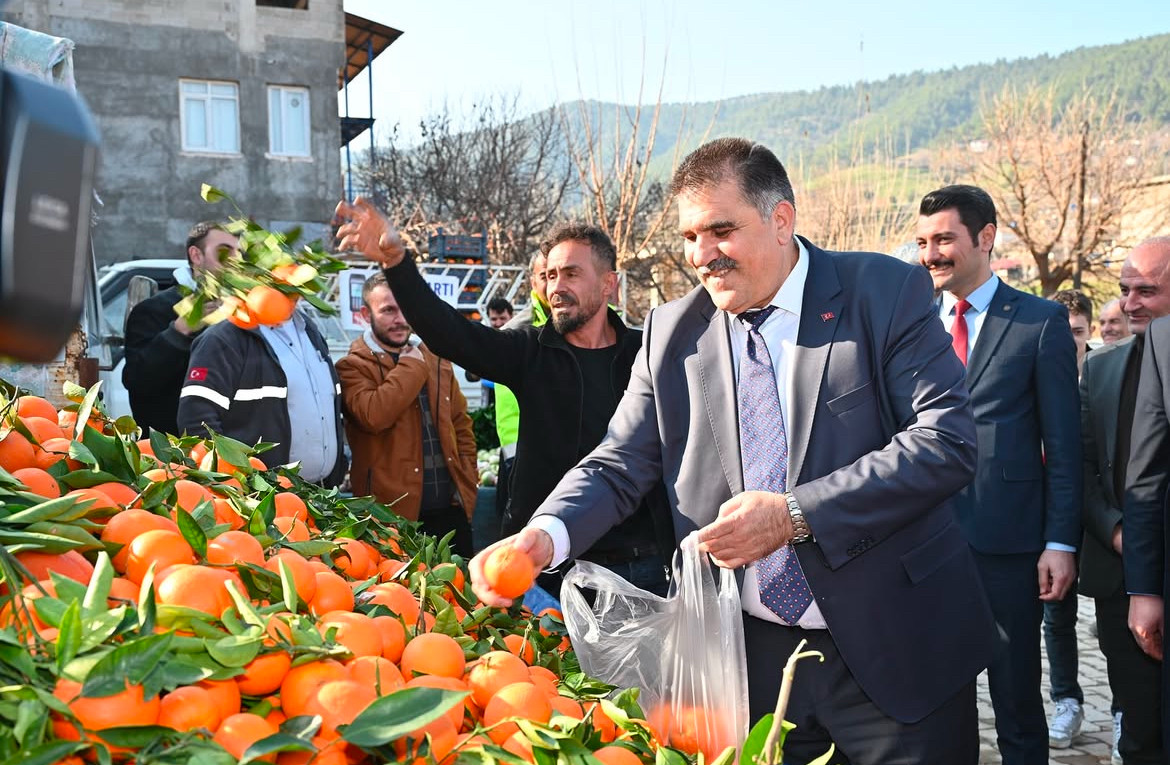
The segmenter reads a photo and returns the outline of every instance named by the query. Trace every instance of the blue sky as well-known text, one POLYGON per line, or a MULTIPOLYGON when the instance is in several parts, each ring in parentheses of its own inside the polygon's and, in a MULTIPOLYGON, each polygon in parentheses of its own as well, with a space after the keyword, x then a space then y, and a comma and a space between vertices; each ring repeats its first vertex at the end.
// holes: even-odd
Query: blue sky
MULTIPOLYGON (((518 95, 525 110, 533 110, 582 96, 627 102, 637 101, 640 77, 645 79, 644 101, 654 101, 661 83, 665 101, 706 101, 759 92, 781 92, 883 78, 895 74, 1061 52, 1084 46, 1107 44, 1170 31, 1170 0, 1115 0, 1111 3, 1076 0, 984 0, 974 3, 935 3, 888 0, 884 2, 761 0, 587 0, 416 0, 410 3, 381 0, 344 0, 345 10, 402 30, 403 36, 374 62, 374 112, 380 133, 399 121, 407 129, 448 103, 454 110, 494 94, 518 95)), ((355 117, 369 114, 365 76, 350 91, 350 109, 355 117)))

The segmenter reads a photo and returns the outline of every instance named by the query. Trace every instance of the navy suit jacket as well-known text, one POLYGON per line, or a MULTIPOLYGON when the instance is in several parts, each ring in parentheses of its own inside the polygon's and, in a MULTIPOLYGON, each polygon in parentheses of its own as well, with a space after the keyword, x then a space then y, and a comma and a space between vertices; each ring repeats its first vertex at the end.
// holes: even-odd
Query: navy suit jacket
MULTIPOLYGON (((816 540, 797 547, 799 558, 840 654, 862 688, 884 712, 904 722, 918 721, 952 697, 989 663, 997 634, 974 564, 948 499, 971 479, 975 456, 975 432, 962 370, 933 306, 931 281, 925 271, 881 254, 827 252, 807 244, 810 261, 795 354, 793 404, 788 427, 790 484, 816 540)), ((713 521, 721 504, 744 490, 728 317, 701 288, 650 313, 629 385, 602 444, 566 476, 538 511, 564 520, 575 556, 636 508, 642 495, 661 479, 667 487, 677 540, 713 521)), ((788 657, 776 655, 777 673, 788 657)))
POLYGON ((1001 284, 992 299, 968 363, 967 382, 977 430, 978 460, 975 480, 955 497, 960 524, 972 546, 982 554, 1039 553, 1048 541, 1079 547, 1082 541, 1081 515, 1083 478, 1081 426, 1075 347, 1065 307, 1001 284))

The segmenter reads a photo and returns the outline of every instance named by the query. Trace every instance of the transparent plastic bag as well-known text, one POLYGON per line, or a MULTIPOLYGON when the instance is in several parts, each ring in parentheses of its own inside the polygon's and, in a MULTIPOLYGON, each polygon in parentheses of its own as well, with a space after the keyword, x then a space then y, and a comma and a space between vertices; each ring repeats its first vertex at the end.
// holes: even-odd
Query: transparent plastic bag
POLYGON ((584 673, 621 688, 641 688, 640 703, 661 742, 693 754, 701 751, 710 763, 726 746, 740 746, 747 734, 749 721, 746 661, 740 600, 734 572, 717 568, 698 550, 694 533, 684 541, 674 560, 674 578, 670 595, 666 599, 640 589, 601 566, 579 560, 566 576, 560 593, 565 622, 584 673), (593 606, 585 599, 585 589, 596 593, 593 606))

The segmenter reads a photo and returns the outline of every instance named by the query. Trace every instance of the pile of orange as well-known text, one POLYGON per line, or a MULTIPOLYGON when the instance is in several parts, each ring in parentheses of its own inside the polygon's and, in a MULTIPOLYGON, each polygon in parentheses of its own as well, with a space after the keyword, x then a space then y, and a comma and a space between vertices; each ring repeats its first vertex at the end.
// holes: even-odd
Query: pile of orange
MULTIPOLYGON (((42 399, 23 397, 8 414, 21 424, 0 438, 0 464, 39 497, 52 498, 73 490, 94 503, 88 513, 101 524, 99 533, 118 575, 111 586, 110 607, 133 606, 151 590, 158 604, 198 612, 209 625, 242 618, 231 591, 248 598, 244 574, 268 571, 290 580, 296 595, 296 614, 265 598, 252 598, 250 606, 267 621, 262 650, 232 678, 179 686, 147 699, 142 686, 130 685, 115 697, 83 698, 77 680, 61 676, 52 690, 74 716, 54 716, 53 731, 59 737, 100 742, 102 729, 125 725, 159 725, 179 731, 199 731, 238 758, 255 742, 276 733, 284 720, 301 715, 318 715, 322 722, 313 742, 318 753, 284 752, 263 759, 281 764, 366 762, 369 756, 341 739, 345 727, 377 699, 405 688, 430 687, 466 692, 465 702, 396 743, 400 760, 445 763, 454 750, 494 743, 532 762, 532 745, 516 725, 517 717, 543 726, 558 717, 589 721, 606 747, 597 754, 608 765, 633 765, 641 761, 632 749, 612 744, 624 735, 595 701, 585 705, 565 694, 558 675, 540 663, 557 666, 568 641, 542 633, 540 619, 528 612, 525 634, 484 631, 468 612, 480 610, 459 562, 444 561, 428 566, 402 550, 406 541, 392 529, 369 530, 360 539, 338 538, 324 555, 305 555, 295 545, 318 539, 330 520, 294 491, 285 475, 272 498, 274 516, 268 535, 258 538, 245 531, 260 494, 250 488, 249 477, 266 467, 254 457, 245 467, 228 464, 205 443, 191 449, 185 462, 166 463, 155 457, 149 441, 134 442, 145 469, 135 483, 110 482, 83 489, 69 489, 58 461, 66 458, 75 430, 58 424, 69 419, 42 399), (327 646, 338 646, 330 657, 315 656, 296 639, 294 625, 310 624, 327 646), (185 514, 204 516, 205 543, 195 546, 181 530, 185 514), (460 639, 436 630, 438 613, 447 612, 463 625, 460 639), (165 481, 173 487, 164 506, 149 506, 144 498, 165 481)), ((19 587, 0 614, 0 625, 34 629, 41 639, 53 639, 55 631, 12 604, 55 595, 51 572, 88 584, 95 571, 92 562, 75 550, 60 554, 23 552, 17 557, 40 586, 19 587)), ((530 560, 513 554, 492 569, 502 588, 528 588, 534 571, 530 560)), ((115 433, 95 414, 90 425, 115 433)))

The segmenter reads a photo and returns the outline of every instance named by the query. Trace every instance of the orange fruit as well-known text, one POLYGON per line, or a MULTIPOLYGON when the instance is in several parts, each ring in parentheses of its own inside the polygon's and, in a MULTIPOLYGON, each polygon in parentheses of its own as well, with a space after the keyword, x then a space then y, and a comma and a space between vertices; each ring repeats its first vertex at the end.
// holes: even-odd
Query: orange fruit
POLYGON ((305 523, 299 519, 290 517, 276 517, 272 524, 279 533, 281 539, 291 542, 307 542, 310 538, 310 533, 305 523))
POLYGON ((49 419, 38 416, 20 417, 20 421, 31 434, 35 452, 38 445, 52 439, 66 438, 66 434, 57 423, 56 417, 49 419))
POLYGON ((270 639, 267 643, 274 644, 279 640, 288 643, 292 642, 291 626, 286 619, 292 615, 287 612, 280 612, 269 616, 266 623, 266 633, 270 639))
POLYGON ((462 647, 450 636, 440 633, 422 633, 412 638, 405 646, 400 663, 400 667, 405 677, 411 678, 418 674, 425 674, 462 679, 466 664, 462 647))
POLYGON ((529 681, 530 675, 527 666, 519 658, 505 651, 491 651, 481 656, 470 669, 467 678, 468 685, 471 689, 473 700, 481 707, 485 707, 495 693, 505 686, 513 683, 529 681))
MULTIPOLYGON (((339 575, 330 571, 319 571, 314 574, 316 582, 315 594, 308 604, 310 613, 316 616, 335 611, 352 611, 354 607, 354 595, 349 583, 339 575)), ((377 653, 381 653, 380 647, 377 653)))
POLYGON ((484 709, 483 722, 484 727, 496 726, 489 731, 489 735, 496 744, 501 744, 519 729, 516 724, 502 722, 508 718, 518 717, 541 723, 547 723, 551 716, 552 710, 547 695, 530 682, 518 682, 502 687, 492 698, 484 709))
MULTIPOLYGON (((77 424, 78 412, 76 409, 60 410, 56 419, 58 424, 67 435, 68 438, 75 430, 77 424)), ((86 422, 86 427, 94 428, 95 431, 102 432, 102 425, 100 419, 96 413, 92 411, 86 422)))
POLYGON ((349 539, 341 541, 341 549, 334 555, 333 563, 341 572, 352 579, 363 579, 367 577, 371 564, 370 556, 368 550, 355 540, 349 539))
POLYGON ((586 714, 592 716, 590 717, 593 727, 601 734, 601 740, 606 743, 611 742, 617 737, 617 726, 613 721, 604 711, 599 702, 592 701, 584 703, 583 708, 586 714))
POLYGON ((49 499, 61 497, 61 488, 56 479, 45 470, 37 467, 27 467, 12 471, 12 475, 18 480, 32 493, 49 499))
POLYGON ((219 681, 211 680, 203 680, 196 685, 208 691, 220 712, 221 718, 225 719, 240 712, 241 708, 240 692, 236 683, 233 679, 219 681))
MULTIPOLYGON (((383 649, 381 633, 371 617, 342 610, 335 610, 321 614, 318 623, 318 629, 323 636, 331 629, 335 629, 334 640, 339 644, 344 646, 356 657, 381 657, 383 649)), ((321 597, 321 580, 319 579, 318 597, 321 597)))
POLYGON ((224 571, 196 565, 180 565, 166 575, 157 586, 158 601, 163 604, 181 606, 198 610, 218 618, 224 611, 232 606, 232 600, 226 588, 227 576, 224 571))
POLYGON ((554 714, 560 714, 578 720, 583 719, 584 715, 584 711, 580 703, 570 698, 564 696, 556 695, 549 697, 549 702, 554 714))
POLYGON ((11 430, 0 439, 0 467, 10 473, 21 468, 36 467, 48 467, 38 464, 37 455, 31 442, 23 435, 17 431, 11 430))
POLYGON ((55 406, 46 399, 33 395, 25 395, 15 398, 13 410, 19 418, 38 417, 44 418, 56 423, 58 418, 58 412, 55 406))
MULTIPOLYGON (((240 713, 224 718, 212 739, 239 760, 245 751, 253 744, 278 732, 278 727, 265 718, 250 713, 240 713)), ((276 762, 276 753, 259 758, 263 762, 276 762)))
POLYGON ((322 719, 321 734, 329 739, 335 736, 339 725, 348 725, 377 698, 374 689, 368 685, 348 679, 330 681, 321 685, 310 702, 305 713, 309 715, 320 715, 322 719))
POLYGON ((221 715, 215 699, 207 689, 196 686, 184 686, 176 689, 162 697, 158 721, 159 725, 183 732, 194 729, 205 729, 212 732, 216 730, 222 721, 221 715))
MULTIPOLYGON (((65 460, 70 470, 80 469, 81 462, 67 457, 72 441, 66 438, 53 438, 41 443, 35 454, 35 466, 43 469, 47 469, 61 460, 65 460)), ((0 467, 3 467, 3 444, 0 442, 0 467)))
POLYGON ((250 696, 262 696, 273 693, 279 689, 291 666, 291 657, 283 651, 275 652, 259 655, 245 667, 245 673, 234 678, 242 694, 250 696))
POLYGON ((297 494, 290 492, 278 492, 273 495, 275 513, 276 517, 292 517, 307 523, 309 519, 309 512, 306 504, 297 494))
POLYGON ((121 573, 125 572, 129 552, 128 545, 138 537, 149 530, 167 530, 178 533, 177 524, 169 518, 155 514, 143 509, 131 508, 118 513, 109 519, 101 534, 101 539, 104 543, 123 546, 111 559, 115 570, 121 573))
POLYGON ((137 489, 122 483, 110 482, 106 482, 92 487, 92 489, 102 492, 116 505, 124 507, 129 507, 139 500, 140 493, 137 489))
POLYGON ((373 689, 378 696, 383 696, 405 687, 405 680, 395 663, 381 656, 363 656, 355 659, 346 666, 350 678, 373 689))
POLYGON ((280 563, 283 562, 291 575, 298 598, 305 604, 310 603, 315 595, 317 586, 316 576, 306 559, 298 553, 290 549, 283 549, 278 552, 265 563, 265 567, 278 575, 280 574, 280 563))
MULTIPOLYGON (((421 675, 406 682, 406 688, 425 687, 462 692, 466 692, 470 689, 462 679, 434 675, 421 675)), ((473 717, 478 719, 480 713, 469 695, 465 700, 463 707, 457 705, 448 710, 446 714, 457 729, 461 727, 465 716, 465 711, 471 712, 473 717)))
POLYGON ((332 739, 322 736, 317 736, 312 739, 312 744, 317 748, 317 752, 303 751, 288 751, 279 753, 277 757, 277 765, 348 765, 359 760, 350 758, 347 751, 348 743, 340 739, 332 739))
MULTIPOLYGON (((450 562, 439 564, 432 569, 432 572, 437 575, 442 574, 439 581, 450 581, 451 585, 458 591, 463 592, 466 584, 466 578, 461 568, 450 562)), ((444 597, 453 597, 449 590, 444 589, 444 597)))
POLYGON ((81 684, 65 678, 59 678, 53 694, 68 706, 86 731, 98 731, 112 727, 153 725, 158 722, 161 704, 159 698, 146 699, 143 686, 127 684, 125 689, 113 695, 99 698, 80 698, 81 684))
POLYGON ((548 679, 545 675, 530 673, 526 679, 535 685, 550 697, 558 695, 557 681, 548 679))
POLYGON ((605 765, 643 765, 641 760, 635 753, 628 749, 619 745, 608 745, 600 748, 594 751, 593 755, 605 765))
POLYGON ((225 531, 208 542, 206 559, 210 563, 225 565, 232 565, 238 563, 250 563, 259 566, 263 566, 265 562, 263 548, 258 540, 246 531, 225 531))
POLYGON ((129 601, 133 603, 138 603, 140 592, 140 587, 126 579, 120 577, 116 577, 111 580, 111 584, 108 603, 112 608, 122 605, 119 600, 129 601))
POLYGON ((403 739, 393 743, 399 760, 416 765, 426 765, 433 762, 442 762, 455 747, 458 736, 458 727, 445 717, 440 717, 406 735, 403 739), (406 758, 408 750, 417 753, 424 740, 429 743, 430 757, 406 758))
POLYGON ((525 663, 530 664, 534 661, 534 650, 532 644, 520 635, 516 634, 509 634, 504 636, 504 641, 510 653, 522 659, 525 663))
POLYGON ((188 479, 178 479, 174 485, 176 495, 174 506, 179 507, 191 514, 202 501, 211 501, 214 497, 206 487, 188 479))
POLYGON ((145 532, 133 539, 128 546, 129 551, 126 562, 126 577, 134 582, 141 583, 151 565, 155 566, 156 572, 174 564, 195 564, 194 551, 179 532, 160 529, 153 529, 145 532))
POLYGON ((530 762, 534 761, 531 741, 527 737, 522 731, 518 730, 507 738, 502 745, 503 749, 524 760, 530 762))
POLYGON ((245 524, 244 520, 240 514, 229 500, 220 497, 216 497, 212 499, 214 514, 216 524, 225 524, 229 526, 232 531, 242 530, 245 524))
POLYGON ((524 552, 511 545, 503 545, 492 552, 484 562, 483 569, 486 583, 497 593, 506 598, 517 598, 527 592, 534 584, 537 571, 532 559, 524 552))
POLYGON ((408 588, 395 582, 387 582, 370 586, 363 594, 364 602, 385 606, 394 614, 400 616, 407 625, 414 625, 418 620, 421 610, 418 599, 408 588))
POLYGON ((88 585, 94 572, 94 566, 75 549, 59 554, 28 551, 17 553, 15 557, 33 576, 33 581, 50 580, 50 570, 76 581, 88 585))
POLYGON ((291 318, 295 309, 296 301, 275 288, 265 285, 257 285, 248 292, 244 299, 244 303, 250 316, 258 323, 271 326, 280 324, 291 318))
POLYGON ((295 666, 290 669, 281 684, 280 693, 282 710, 289 718, 306 714, 310 704, 320 688, 328 682, 350 679, 348 673, 343 665, 333 660, 328 659, 295 666))
POLYGON ((382 656, 395 663, 399 662, 405 647, 406 639, 405 630, 398 618, 385 615, 373 616, 373 621, 381 634, 383 649, 382 656))
POLYGON ((253 329, 259 325, 258 321, 251 313, 245 304, 239 298, 231 297, 225 297, 222 302, 226 304, 230 303, 236 306, 235 310, 228 316, 228 320, 234 325, 243 329, 253 329))
POLYGON ((76 497, 78 502, 91 501, 85 512, 87 518, 101 523, 122 509, 107 493, 95 487, 69 490, 64 496, 76 497))

